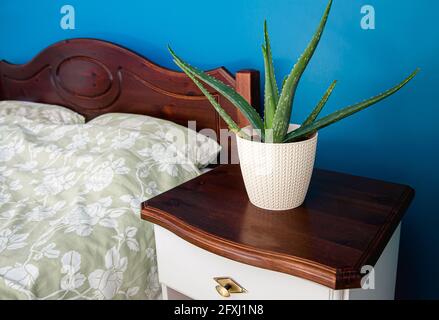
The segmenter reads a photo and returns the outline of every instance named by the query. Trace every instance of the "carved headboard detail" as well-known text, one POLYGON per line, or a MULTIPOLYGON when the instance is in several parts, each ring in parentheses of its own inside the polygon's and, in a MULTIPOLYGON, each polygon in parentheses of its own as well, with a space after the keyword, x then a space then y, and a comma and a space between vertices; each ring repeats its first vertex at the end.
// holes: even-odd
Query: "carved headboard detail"
MULTIPOLYGON (((145 58, 127 49, 111 43, 94 39, 72 39, 57 43, 45 49, 26 65, 15 65, 4 61, 0 61, 0 100, 20 100, 62 105, 82 114, 89 120, 104 113, 119 112, 143 114, 173 121, 186 126, 188 120, 196 120, 198 130, 209 128, 217 132, 226 126, 200 91, 184 73, 170 70, 157 65, 145 58)), ((257 109, 259 104, 259 72, 252 70, 239 71, 234 78, 225 68, 221 67, 207 72, 233 87, 257 109)), ((235 107, 211 88, 211 92, 238 123, 243 127, 247 124, 235 107)))

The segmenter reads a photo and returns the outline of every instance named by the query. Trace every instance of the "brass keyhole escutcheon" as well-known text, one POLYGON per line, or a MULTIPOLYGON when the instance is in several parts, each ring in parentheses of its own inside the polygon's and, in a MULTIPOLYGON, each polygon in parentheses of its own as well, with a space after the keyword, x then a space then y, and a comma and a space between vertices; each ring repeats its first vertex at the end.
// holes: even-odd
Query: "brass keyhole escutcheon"
POLYGON ((227 277, 217 277, 213 279, 219 284, 215 287, 215 288, 218 293, 223 297, 228 298, 231 294, 238 293, 243 293, 247 292, 246 290, 235 281, 231 278, 227 277))

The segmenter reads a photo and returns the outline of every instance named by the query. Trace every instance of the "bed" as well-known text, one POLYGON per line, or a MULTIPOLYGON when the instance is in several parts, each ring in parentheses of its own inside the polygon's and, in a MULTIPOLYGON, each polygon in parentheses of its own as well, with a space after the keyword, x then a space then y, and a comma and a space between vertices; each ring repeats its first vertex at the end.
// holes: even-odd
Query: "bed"
MULTIPOLYGON (((159 299, 161 294, 158 282, 153 229, 150 224, 140 219, 140 203, 200 174, 207 163, 195 157, 184 163, 170 163, 166 160, 168 147, 176 148, 174 154, 181 154, 179 147, 169 132, 184 131, 189 121, 195 121, 198 141, 204 132, 212 138, 212 131, 218 140, 226 126, 205 98, 185 75, 159 66, 131 51, 111 43, 93 39, 73 39, 57 43, 45 49, 27 64, 15 65, 0 61, 0 104, 0 299, 159 299), (57 104, 81 116, 83 120, 73 123, 58 122, 37 120, 20 111, 23 104, 33 110, 57 104), (134 115, 145 115, 138 119, 134 115)), ((236 89, 256 108, 259 102, 259 75, 257 71, 243 70, 233 76, 223 67, 208 72, 236 89)), ((217 160, 231 162, 237 161, 233 156, 234 140, 221 139, 222 148, 217 160)), ((221 96, 212 90, 215 97, 241 126, 248 125, 236 109, 221 96)))

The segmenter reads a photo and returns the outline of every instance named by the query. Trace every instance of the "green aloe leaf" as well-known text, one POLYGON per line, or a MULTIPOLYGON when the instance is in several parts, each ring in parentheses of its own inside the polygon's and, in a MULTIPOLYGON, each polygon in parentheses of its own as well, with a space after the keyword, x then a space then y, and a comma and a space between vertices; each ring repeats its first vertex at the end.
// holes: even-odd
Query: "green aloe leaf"
POLYGON ((359 103, 342 109, 320 119, 306 126, 303 126, 293 131, 286 135, 284 142, 289 142, 303 138, 312 133, 327 126, 332 124, 356 113, 368 107, 373 105, 382 100, 390 96, 398 91, 414 78, 419 71, 419 69, 417 69, 404 80, 400 83, 394 87, 388 90, 383 93, 378 95, 359 103))
POLYGON ((231 131, 239 135, 244 138, 249 138, 241 129, 236 123, 227 113, 210 93, 203 85, 203 84, 194 77, 190 71, 188 71, 186 67, 177 61, 175 62, 186 74, 196 85, 200 90, 207 98, 221 117, 225 122, 228 126, 231 131))
POLYGON ((335 79, 325 93, 324 95, 320 101, 308 117, 303 123, 302 126, 306 126, 311 124, 318 116, 323 108, 326 104, 334 89, 337 83, 335 79))
POLYGON ((271 48, 266 21, 264 21, 264 45, 262 46, 262 50, 264 59, 265 75, 265 83, 264 114, 264 118, 265 128, 268 129, 272 128, 272 125, 275 112, 279 97, 279 94, 275 77, 271 48))
POLYGON ((168 48, 175 61, 180 68, 183 66, 186 68, 184 70, 186 74, 189 73, 194 77, 202 81, 211 87, 216 90, 232 103, 236 107, 240 110, 250 123, 254 129, 258 130, 261 134, 261 138, 264 139, 264 125, 262 119, 254 108, 239 94, 232 88, 219 80, 192 66, 185 62, 175 54, 175 52, 169 46, 168 48))
POLYGON ((281 90, 283 89, 288 78, 288 75, 283 78, 281 90))
POLYGON ((317 47, 325 27, 332 4, 332 0, 330 0, 327 6, 318 28, 308 46, 303 53, 292 70, 287 79, 282 90, 276 110, 273 122, 273 142, 280 143, 283 141, 288 130, 292 108, 292 105, 297 87, 302 75, 304 72, 317 47))

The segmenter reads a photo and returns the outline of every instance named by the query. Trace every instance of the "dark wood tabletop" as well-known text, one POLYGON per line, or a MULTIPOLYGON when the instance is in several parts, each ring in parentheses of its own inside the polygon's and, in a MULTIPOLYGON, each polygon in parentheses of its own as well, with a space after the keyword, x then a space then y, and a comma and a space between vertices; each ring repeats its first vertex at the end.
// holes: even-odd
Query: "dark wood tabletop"
POLYGON ((414 194, 414 190, 408 186, 339 173, 316 169, 313 174, 309 191, 305 202, 301 207, 287 211, 270 211, 257 208, 249 202, 242 179, 239 165, 222 165, 209 172, 149 200, 142 205, 142 218, 165 228, 193 244, 216 254, 247 264, 301 277, 335 289, 358 288, 362 276, 360 272, 362 266, 375 264, 398 225, 414 194))

